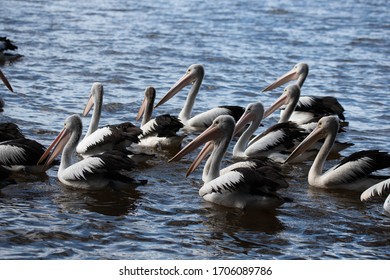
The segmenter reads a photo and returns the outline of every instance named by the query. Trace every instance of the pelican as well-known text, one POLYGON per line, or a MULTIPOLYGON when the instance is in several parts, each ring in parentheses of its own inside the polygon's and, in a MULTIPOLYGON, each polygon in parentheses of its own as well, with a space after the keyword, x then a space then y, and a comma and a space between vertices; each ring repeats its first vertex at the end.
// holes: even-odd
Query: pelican
MULTIPOLYGON (((170 161, 174 160, 178 160, 207 141, 213 141, 213 150, 205 165, 202 176, 204 184, 199 191, 199 195, 207 201, 228 207, 244 209, 253 207, 263 209, 274 209, 282 205, 286 200, 276 193, 279 189, 288 187, 288 183, 276 172, 272 172, 267 168, 240 168, 232 169, 221 175, 220 170, 221 162, 232 138, 235 125, 235 119, 231 116, 223 115, 217 117, 208 128, 174 156, 170 161)), ((193 162, 201 161, 205 154, 201 153, 193 162)), ((195 170, 191 169, 186 173, 188 175, 195 170)))
MULTIPOLYGON (((12 92, 13 92, 13 89, 7 78, 5 76, 1 70, 0 71, 0 78, 7 88, 12 92)), ((4 102, 2 98, 0 98, 0 111, 2 111, 2 109, 4 106, 4 102)))
POLYGON ((144 99, 136 117, 137 122, 143 115, 141 125, 142 133, 139 137, 140 141, 137 146, 146 147, 151 147, 161 151, 161 150, 180 147, 182 141, 185 136, 181 135, 177 135, 177 133, 183 126, 183 125, 178 118, 169 114, 160 115, 152 119, 153 106, 156 94, 156 91, 154 87, 146 87, 144 94, 144 99))
POLYGON ((376 196, 384 197, 384 196, 388 195, 383 205, 384 210, 390 213, 390 178, 386 180, 382 181, 372 186, 366 190, 361 194, 361 201, 366 201, 370 200, 376 196))
POLYGON ((131 123, 127 122, 115 125, 108 125, 99 129, 98 128, 102 107, 104 89, 102 83, 93 83, 89 99, 82 114, 85 116, 89 113, 93 106, 95 106, 88 130, 82 141, 77 145, 76 152, 82 156, 85 157, 116 149, 120 150, 124 150, 133 143, 138 143, 139 141, 138 137, 142 132, 142 130, 138 128, 131 123))
MULTIPOLYGON (((320 117, 328 115, 337 115, 340 120, 345 120, 344 113, 343 115, 344 109, 335 97, 329 96, 318 97, 314 96, 304 96, 299 98, 294 110, 289 119, 300 124, 306 123, 310 121, 316 117, 320 117)), ((308 74, 309 70, 308 64, 304 63, 298 63, 289 71, 280 77, 275 81, 262 90, 263 92, 272 90, 284 84, 293 80, 297 80, 296 84, 301 89, 308 74)), ((282 116, 283 118, 283 111, 282 116)))
POLYGON ((190 131, 204 131, 208 127, 209 127, 215 118, 220 115, 232 115, 236 121, 238 120, 244 111, 244 108, 239 106, 220 106, 192 117, 191 118, 191 113, 204 76, 204 67, 199 64, 193 64, 188 69, 184 75, 177 81, 165 95, 156 105, 155 108, 163 104, 185 87, 191 83, 193 84, 189 92, 184 105, 179 115, 179 119, 184 125, 184 129, 190 131))
POLYGON ((71 115, 65 120, 63 129, 52 143, 38 162, 39 164, 48 156, 44 166, 47 167, 56 157, 62 150, 61 162, 58 171, 58 178, 60 182, 67 186, 84 189, 97 190, 107 187, 118 188, 127 187, 134 184, 146 184, 145 180, 136 181, 123 171, 129 171, 133 169, 134 163, 127 155, 121 152, 117 151, 108 152, 86 158, 73 164, 72 163, 72 156, 80 139, 82 130, 82 123, 79 115, 71 115), (48 158, 49 153, 53 148, 52 154, 48 158))
POLYGON ((390 167, 390 154, 374 150, 367 150, 354 153, 344 159, 338 164, 324 173, 323 170, 325 162, 334 143, 339 127, 339 119, 334 116, 327 116, 320 119, 316 127, 295 149, 286 160, 285 163, 290 162, 307 149, 317 141, 326 138, 316 157, 309 171, 308 178, 309 185, 320 188, 333 189, 343 189, 357 191, 361 192, 365 190, 369 187, 387 178, 386 176, 377 176, 370 174, 374 171, 390 167))

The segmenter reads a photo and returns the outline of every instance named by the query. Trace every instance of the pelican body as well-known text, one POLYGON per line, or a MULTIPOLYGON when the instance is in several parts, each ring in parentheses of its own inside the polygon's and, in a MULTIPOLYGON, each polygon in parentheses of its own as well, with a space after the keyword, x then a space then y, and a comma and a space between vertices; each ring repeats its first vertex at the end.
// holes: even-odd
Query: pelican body
MULTIPOLYGON (((284 203, 285 199, 278 195, 277 191, 282 188, 287 188, 288 184, 275 169, 264 167, 255 168, 242 166, 235 168, 226 169, 223 173, 220 172, 221 162, 232 138, 235 125, 234 117, 224 115, 218 117, 213 121, 212 125, 174 156, 171 160, 177 160, 208 141, 212 141, 213 145, 213 150, 204 167, 202 177, 204 184, 199 191, 199 195, 207 201, 228 207, 244 209, 247 208, 274 209, 284 203)), ((206 154, 201 152, 193 162, 198 162, 202 160, 206 154)), ((194 171, 193 166, 187 171, 187 175, 194 171)))
POLYGON ((239 119, 244 111, 244 108, 239 106, 220 106, 218 107, 199 114, 193 117, 191 117, 192 110, 204 76, 204 67, 199 64, 193 64, 188 69, 184 75, 177 81, 165 95, 156 105, 155 108, 163 104, 171 98, 186 86, 192 83, 192 86, 188 94, 187 98, 183 107, 179 114, 179 119, 184 125, 184 129, 190 131, 203 131, 210 126, 213 121, 217 116, 224 115, 229 115, 233 116, 235 120, 239 119))
POLYGON ((82 124, 79 115, 72 115, 65 120, 63 129, 50 146, 42 157, 38 162, 42 162, 49 154, 53 148, 53 153, 46 159, 45 166, 48 166, 62 150, 61 162, 58 171, 58 178, 60 182, 67 186, 83 189, 96 190, 102 189, 107 187, 118 188, 128 187, 135 184, 145 184, 146 180, 137 181, 130 177, 126 172, 132 170, 134 166, 133 160, 127 155, 119 151, 108 152, 97 155, 91 156, 80 161, 73 163, 73 155, 82 132, 82 124))
POLYGON ((367 150, 354 153, 344 159, 338 164, 324 173, 323 172, 324 165, 334 143, 339 127, 339 118, 332 116, 328 116, 320 119, 316 127, 295 149, 286 160, 286 163, 290 162, 297 156, 321 139, 325 139, 309 171, 308 178, 309 185, 320 188, 335 189, 343 189, 357 191, 361 192, 365 190, 369 187, 387 178, 386 176, 378 176, 370 173, 378 170, 390 167, 390 154, 374 150, 367 150))

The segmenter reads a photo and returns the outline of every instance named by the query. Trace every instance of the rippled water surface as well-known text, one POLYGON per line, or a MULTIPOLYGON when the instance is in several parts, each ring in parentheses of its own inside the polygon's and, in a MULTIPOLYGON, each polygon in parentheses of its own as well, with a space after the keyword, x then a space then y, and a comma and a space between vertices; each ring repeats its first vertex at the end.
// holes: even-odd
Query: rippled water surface
MULTIPOLYGON (((176 0, 130 1, 7 1, 3 2, 0 23, 1 36, 8 36, 19 46, 18 53, 25 55, 21 60, 1 66, 16 91, 13 95, 0 84, 0 93, 6 103, 0 122, 15 121, 27 136, 48 146, 62 127, 63 122, 68 115, 82 112, 93 82, 101 81, 105 88, 105 102, 101 125, 123 121, 134 121, 146 86, 154 85, 159 99, 192 63, 202 63, 205 67, 206 75, 193 113, 222 104, 236 104, 244 106, 259 99, 267 107, 280 95, 282 88, 269 93, 261 93, 261 89, 301 60, 310 64, 310 72, 301 94, 336 96, 345 108, 349 129, 340 139, 356 145, 342 152, 343 156, 362 149, 372 148, 390 151, 389 139, 390 25, 388 1, 335 1, 180 1, 176 0)), ((204 202, 198 195, 201 178, 201 169, 186 179, 185 174, 193 155, 175 163, 166 163, 168 155, 154 160, 134 171, 134 177, 149 179, 148 184, 126 192, 105 191, 89 192, 67 188, 58 183, 56 166, 48 171, 45 178, 22 176, 16 184, 0 189, 0 259, 282 259, 390 259, 390 218, 384 213, 381 201, 361 204, 358 193, 318 190, 308 186, 306 179, 309 162, 295 166, 291 171, 290 187, 284 194, 294 200, 271 213, 261 213, 224 208, 204 202)), ((178 113, 185 99, 186 89, 155 112, 178 113)), ((264 122, 265 126, 278 121, 275 115, 264 122)), ((330 160, 327 167, 336 163, 330 160)))

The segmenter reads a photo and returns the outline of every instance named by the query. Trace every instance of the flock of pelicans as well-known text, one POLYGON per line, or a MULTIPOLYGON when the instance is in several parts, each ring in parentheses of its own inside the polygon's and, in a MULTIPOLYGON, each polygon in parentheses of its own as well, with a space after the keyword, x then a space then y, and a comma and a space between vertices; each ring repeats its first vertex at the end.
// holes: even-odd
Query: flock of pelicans
MULTIPOLYGON (((324 164, 329 155, 347 148, 351 144, 339 142, 336 136, 344 131, 343 126, 347 125, 343 113, 344 109, 334 97, 300 96, 302 87, 309 71, 308 64, 299 63, 262 91, 270 91, 295 79, 296 83, 287 86, 280 97, 266 111, 260 102, 248 104, 246 108, 235 106, 221 106, 192 117, 192 110, 204 76, 204 67, 199 64, 191 65, 186 72, 155 106, 156 90, 152 87, 145 88, 144 100, 135 120, 143 119, 139 128, 130 122, 99 127, 104 91, 102 83, 93 83, 88 101, 82 114, 86 117, 93 108, 93 112, 87 132, 82 140, 82 121, 78 114, 71 115, 65 120, 63 129, 47 149, 36 141, 25 138, 15 123, 0 123, 0 186, 4 187, 15 173, 42 173, 56 164, 56 158, 62 152, 57 176, 61 183, 70 187, 96 190, 108 187, 117 188, 127 188, 148 182, 144 180, 137 180, 131 177, 131 173, 142 160, 148 159, 144 151, 152 149, 158 154, 173 148, 181 150, 168 161, 177 161, 204 144, 203 148, 188 169, 187 177, 207 158, 202 175, 203 185, 199 190, 199 195, 208 201, 228 207, 274 209, 290 200, 282 195, 282 190, 289 185, 282 171, 284 166, 315 158, 308 174, 308 184, 314 187, 330 189, 343 189, 360 192, 362 201, 390 194, 390 178, 373 172, 390 167, 390 153, 373 150, 356 152, 343 159, 335 166, 324 172, 324 164), (153 109, 162 105, 188 85, 191 85, 185 104, 177 117, 167 114, 152 118, 153 109), (254 135, 264 119, 280 108, 281 114, 279 122, 258 135, 254 135), (236 162, 221 170, 222 163, 233 138, 235 142, 231 157, 236 162), (181 149, 183 139, 194 133, 194 139, 181 149)), ((12 93, 13 88, 1 70, 0 78, 12 93)), ((384 209, 390 213, 390 195, 384 203, 384 209)))

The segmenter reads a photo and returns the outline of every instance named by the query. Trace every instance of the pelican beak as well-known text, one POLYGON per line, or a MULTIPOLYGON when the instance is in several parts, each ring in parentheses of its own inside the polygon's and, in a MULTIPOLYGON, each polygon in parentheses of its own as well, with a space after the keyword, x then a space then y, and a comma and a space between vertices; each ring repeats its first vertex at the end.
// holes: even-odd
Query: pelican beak
POLYGON ((37 163, 38 166, 42 161, 46 160, 44 166, 45 171, 49 165, 50 165, 60 152, 61 152, 68 141, 70 137, 70 133, 69 132, 65 127, 56 138, 41 157, 37 163), (53 151, 49 158, 48 156, 50 153, 52 149, 53 151))
POLYGON ((203 144, 207 142, 215 139, 222 136, 223 135, 223 131, 219 128, 216 126, 212 125, 188 144, 173 157, 168 161, 168 162, 180 160, 181 158, 192 151, 196 149, 203 144))
POLYGON ((88 114, 92 108, 94 104, 94 99, 93 94, 90 94, 89 100, 88 101, 83 111, 83 115, 85 118, 86 114, 87 116, 88 114))
POLYGON ((187 177, 197 169, 197 168, 203 160, 205 158, 210 154, 214 147, 213 143, 214 142, 210 141, 206 143, 198 155, 194 160, 187 171, 186 176, 187 177))
POLYGON ((194 78, 192 73, 190 72, 186 72, 171 88, 160 101, 156 104, 154 108, 156 108, 159 106, 163 104, 170 99, 182 89, 186 86, 193 82, 194 78))
POLYGON ((284 162, 285 163, 289 163, 287 162, 291 161, 300 155, 308 149, 314 144, 318 141, 326 136, 322 128, 318 126, 317 126, 293 151, 284 162))
POLYGON ((293 69, 289 71, 280 77, 275 81, 262 90, 262 92, 269 91, 270 91, 290 81, 298 79, 299 75, 298 74, 297 69, 293 68, 293 69))
POLYGON ((143 101, 136 117, 136 121, 139 121, 140 117, 141 118, 145 111, 147 104, 147 98, 145 97, 143 101))
POLYGON ((250 112, 245 112, 237 122, 233 133, 233 137, 240 131, 245 127, 245 125, 253 121, 255 118, 256 117, 254 113, 250 112))
POLYGON ((11 85, 1 70, 0 71, 0 77, 3 82, 10 91, 13 92, 13 89, 11 85))
POLYGON ((282 94, 265 112, 264 113, 263 119, 267 118, 269 116, 279 108, 284 105, 286 104, 287 100, 287 96, 286 94, 282 94))

